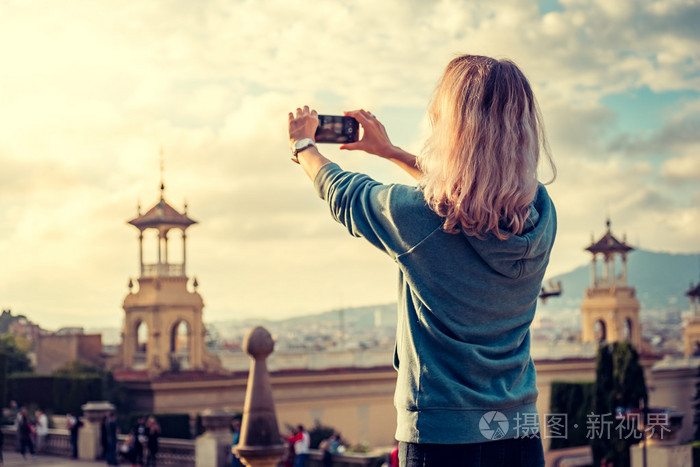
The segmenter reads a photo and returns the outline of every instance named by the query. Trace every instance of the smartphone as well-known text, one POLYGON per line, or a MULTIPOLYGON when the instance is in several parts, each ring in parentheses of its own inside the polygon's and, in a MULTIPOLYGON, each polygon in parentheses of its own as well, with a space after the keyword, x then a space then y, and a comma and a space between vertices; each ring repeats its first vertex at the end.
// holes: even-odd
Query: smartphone
POLYGON ((346 116, 318 115, 319 124, 315 134, 315 141, 318 143, 330 143, 341 144, 355 142, 359 140, 359 123, 355 118, 346 116))

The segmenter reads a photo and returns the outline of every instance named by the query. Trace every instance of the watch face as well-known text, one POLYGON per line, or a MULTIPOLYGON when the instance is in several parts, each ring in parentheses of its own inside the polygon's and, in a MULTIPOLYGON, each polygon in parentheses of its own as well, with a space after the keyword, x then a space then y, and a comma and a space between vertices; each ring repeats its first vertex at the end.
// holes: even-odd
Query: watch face
POLYGON ((314 141, 309 138, 305 138, 294 143, 294 149, 297 150, 314 143, 312 142, 314 141))

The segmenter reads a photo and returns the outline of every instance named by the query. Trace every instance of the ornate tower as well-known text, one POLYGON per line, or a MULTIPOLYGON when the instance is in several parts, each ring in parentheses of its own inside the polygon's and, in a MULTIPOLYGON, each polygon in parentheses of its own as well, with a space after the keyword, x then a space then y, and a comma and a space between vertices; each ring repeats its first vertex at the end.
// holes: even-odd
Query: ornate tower
POLYGON ((129 294, 125 297, 123 306, 125 314, 121 351, 121 368, 137 370, 147 370, 151 377, 167 371, 190 370, 219 371, 221 367, 219 359, 207 352, 204 339, 205 331, 202 319, 203 301, 197 290, 197 279, 193 279, 191 292, 188 288, 189 279, 186 274, 186 229, 197 222, 187 216, 187 205, 182 214, 164 200, 164 185, 161 180, 159 201, 143 215, 138 209, 138 216, 127 222, 138 229, 140 274, 138 281, 138 289, 134 290, 133 281, 129 281, 129 294), (169 255, 169 234, 173 231, 181 231, 181 262, 174 262, 169 255), (144 263, 144 234, 154 234, 156 242, 156 263, 144 263))
POLYGON ((591 286, 587 288, 581 307, 583 317, 582 336, 582 342, 604 342, 629 341, 641 352, 642 339, 639 318, 640 305, 635 296, 635 289, 627 284, 627 253, 634 249, 623 241, 619 241, 612 235, 610 227, 610 220, 606 220, 607 231, 601 239, 593 242, 586 250, 592 253, 591 286), (603 259, 601 275, 598 270, 598 259, 599 255, 603 259), (620 273, 615 273, 618 268, 620 273))
POLYGON ((690 300, 692 313, 684 331, 684 340, 685 356, 700 355, 700 282, 697 286, 692 286, 686 293, 690 300))

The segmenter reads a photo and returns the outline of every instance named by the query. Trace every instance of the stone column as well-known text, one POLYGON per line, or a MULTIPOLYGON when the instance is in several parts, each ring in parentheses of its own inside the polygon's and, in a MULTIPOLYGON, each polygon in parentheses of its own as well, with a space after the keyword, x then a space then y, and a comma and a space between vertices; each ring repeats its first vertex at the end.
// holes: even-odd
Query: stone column
POLYGON ((182 253, 183 257, 182 266, 182 276, 186 276, 186 263, 187 259, 186 238, 187 238, 184 228, 182 231, 182 236, 183 248, 182 253))
POLYGON ((104 417, 115 409, 114 405, 105 401, 92 401, 81 406, 83 413, 82 421, 84 426, 78 430, 78 453, 79 459, 88 460, 95 460, 102 454, 101 437, 101 425, 104 417))
POLYGON ((276 467, 285 451, 285 446, 282 442, 279 432, 269 375, 266 365, 266 359, 272 352, 274 348, 274 343, 270 334, 265 328, 258 326, 250 331, 246 337, 243 344, 244 349, 253 359, 248 379, 239 443, 234 449, 234 454, 238 456, 244 464, 250 467, 276 467))
POLYGON ((144 275, 143 251, 143 231, 139 229, 139 254, 140 272, 140 276, 138 277, 143 277, 144 275))
POLYGON ((195 442, 195 467, 225 467, 229 465, 229 454, 231 450, 231 444, 232 436, 230 431, 230 427, 233 416, 231 413, 221 410, 214 410, 208 409, 202 413, 202 423, 205 429, 205 433, 197 438, 195 442))

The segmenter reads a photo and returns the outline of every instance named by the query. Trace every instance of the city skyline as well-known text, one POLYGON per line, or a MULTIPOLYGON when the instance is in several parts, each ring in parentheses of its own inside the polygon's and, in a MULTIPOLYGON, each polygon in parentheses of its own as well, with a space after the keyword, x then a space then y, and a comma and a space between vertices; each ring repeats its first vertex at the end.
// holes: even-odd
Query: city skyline
MULTIPOLYGON (((338 308, 393 302, 396 298, 396 267, 391 261, 335 224, 299 167, 291 163, 286 134, 287 113, 303 103, 331 115, 355 108, 370 109, 385 125, 395 144, 418 153, 428 129, 424 110, 447 61, 464 52, 514 59, 530 79, 544 116, 559 178, 548 187, 559 214, 559 231, 547 277, 563 273, 590 261, 584 246, 604 233, 606 217, 611 217, 614 234, 648 250, 691 253, 700 251, 700 134, 700 36, 696 27, 700 6, 677 0, 653 2, 497 1, 482 6, 460 1, 420 2, 252 2, 212 0, 195 4, 185 2, 124 5, 115 1, 99 2, 67 1, 58 6, 9 1, 0 3, 0 51, 5 60, 0 78, 0 222, 0 307, 26 316, 50 330, 63 326, 120 326, 128 280, 138 276, 138 231, 125 223, 157 202, 160 194, 159 153, 163 151, 166 201, 199 222, 188 230, 188 274, 197 277, 205 304, 205 322, 261 316, 274 319, 338 308)), ((398 168, 376 158, 323 145, 322 152, 346 169, 365 172, 383 182, 412 183, 398 168)))

